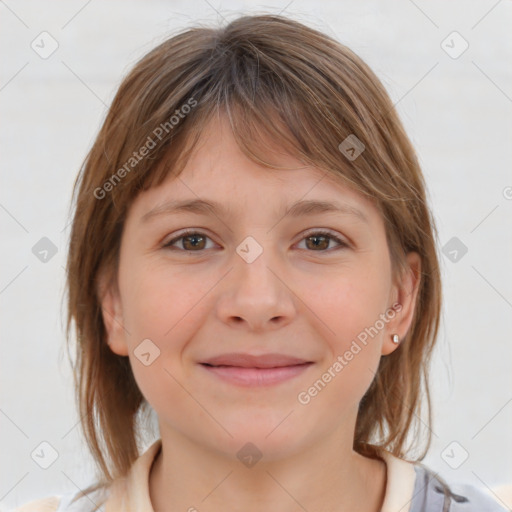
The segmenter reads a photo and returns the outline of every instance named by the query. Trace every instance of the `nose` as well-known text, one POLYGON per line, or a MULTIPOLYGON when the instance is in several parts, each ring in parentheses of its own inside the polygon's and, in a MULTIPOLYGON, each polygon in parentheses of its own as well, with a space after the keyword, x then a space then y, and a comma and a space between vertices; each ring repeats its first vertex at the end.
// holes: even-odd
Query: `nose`
POLYGON ((232 259, 233 264, 230 272, 225 277, 216 305, 216 312, 219 319, 233 328, 243 329, 247 331, 260 332, 271 330, 283 327, 292 321, 296 313, 296 298, 292 290, 292 283, 282 265, 278 264, 276 259, 269 257, 270 250, 264 250, 260 256, 250 263, 235 253, 232 259))

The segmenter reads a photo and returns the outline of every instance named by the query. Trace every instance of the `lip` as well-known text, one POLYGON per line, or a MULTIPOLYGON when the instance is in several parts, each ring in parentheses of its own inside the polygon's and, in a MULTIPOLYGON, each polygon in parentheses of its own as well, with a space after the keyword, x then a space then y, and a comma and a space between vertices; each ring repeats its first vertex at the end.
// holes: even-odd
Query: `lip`
POLYGON ((266 354, 257 356, 248 354, 236 353, 231 353, 214 357, 200 363, 205 370, 223 380, 232 384, 247 387, 257 387, 273 385, 286 381, 301 374, 314 363, 303 359, 282 354, 266 354))
POLYGON ((286 367, 311 362, 307 360, 295 357, 277 353, 273 353, 258 355, 254 355, 243 353, 227 353, 202 361, 200 363, 215 366, 232 366, 250 368, 258 368, 262 369, 267 368, 286 367))

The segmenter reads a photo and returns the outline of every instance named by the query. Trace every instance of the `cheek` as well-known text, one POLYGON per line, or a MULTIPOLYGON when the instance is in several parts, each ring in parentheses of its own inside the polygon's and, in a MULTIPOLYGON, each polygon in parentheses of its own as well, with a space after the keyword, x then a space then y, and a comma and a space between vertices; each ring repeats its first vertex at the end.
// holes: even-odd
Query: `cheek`
POLYGON ((341 399, 355 403, 362 397, 373 379, 379 363, 385 324, 380 317, 386 313, 389 282, 385 274, 366 267, 362 269, 355 268, 345 269, 341 275, 319 287, 312 296, 311 308, 327 327, 324 331, 328 346, 326 358, 323 362, 322 371, 327 372, 323 374, 322 381, 328 381, 332 392, 325 394, 325 399, 334 402, 341 399))
POLYGON ((167 409, 170 397, 175 407, 184 407, 190 398, 179 384, 185 380, 182 353, 198 324, 200 315, 205 313, 200 306, 200 299, 204 292, 201 287, 195 287, 191 281, 162 267, 148 266, 138 266, 136 272, 129 273, 124 285, 123 313, 129 333, 127 337, 131 367, 139 389, 151 406, 159 412, 167 409))
POLYGON ((321 286, 317 286, 315 292, 311 297, 311 308, 325 323, 330 330, 332 343, 338 349, 342 349, 366 329, 375 324, 381 314, 385 313, 388 306, 387 301, 389 294, 389 280, 384 272, 375 271, 367 267, 359 269, 355 268, 345 269, 335 278, 326 281, 321 286))
POLYGON ((185 352, 189 341, 193 339, 212 305, 207 296, 214 283, 210 277, 170 269, 168 265, 156 265, 139 265, 136 272, 125 274, 130 276, 125 281, 123 312, 129 332, 127 336, 133 373, 141 391, 153 407, 158 407, 159 400, 165 399, 163 390, 178 398, 184 392, 173 378, 180 382, 190 376, 191 367, 185 363, 185 352), (157 354, 150 366, 145 366, 136 355, 141 353, 142 340, 152 340, 143 342, 150 348, 143 353, 157 354))
POLYGON ((160 345, 174 335, 175 331, 185 328, 189 325, 194 315, 194 310, 204 294, 196 279, 191 280, 190 275, 184 276, 177 272, 172 272, 163 265, 155 266, 146 264, 138 266, 136 271, 131 273, 125 283, 123 307, 123 314, 127 325, 131 327, 130 331, 133 344, 139 337, 154 339, 156 343, 160 345))

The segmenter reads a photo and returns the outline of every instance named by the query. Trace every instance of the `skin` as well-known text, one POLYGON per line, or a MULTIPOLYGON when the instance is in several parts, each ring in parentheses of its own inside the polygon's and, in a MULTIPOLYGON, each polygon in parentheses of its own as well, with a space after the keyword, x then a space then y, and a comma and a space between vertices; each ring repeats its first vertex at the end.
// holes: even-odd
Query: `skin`
POLYGON ((289 170, 269 170, 246 158, 236 144, 225 118, 220 116, 205 127, 201 141, 180 177, 170 177, 161 185, 141 193, 130 207, 123 232, 116 283, 104 287, 102 304, 110 349, 118 355, 128 356, 139 388, 158 415, 163 449, 150 470, 149 489, 154 510, 247 511, 380 510, 385 495, 386 467, 384 461, 365 458, 352 450, 358 405, 373 379, 380 359, 398 348, 390 339, 395 332, 402 340, 411 325, 419 282, 420 258, 415 252, 406 256, 410 270, 399 283, 392 280, 390 259, 382 217, 372 203, 360 194, 330 179, 322 170, 305 166, 269 145, 269 155, 289 170), (227 352, 282 353, 315 362, 299 376, 269 387, 243 388, 220 380, 199 365, 199 361, 227 352), (298 394, 314 384, 366 327, 372 326, 396 301, 403 307, 353 358, 306 406, 298 402, 298 394), (230 215, 199 215, 190 212, 158 215, 145 222, 140 219, 152 208, 169 199, 199 198, 217 201, 229 207, 230 215), (361 210, 368 220, 366 224, 351 214, 322 213, 296 218, 284 214, 292 203, 302 198, 344 202, 361 210), (143 339, 151 339, 161 354, 147 367, 133 353, 143 339), (254 238, 264 251, 249 264, 235 250, 248 235, 254 238), (253 467, 247 467, 236 457, 239 450, 249 441, 264 455, 253 467), (190 238, 176 241, 173 249, 162 245, 180 236, 184 228, 193 228, 209 238, 196 240, 200 249, 195 249, 190 238), (322 241, 316 249, 310 237, 317 230, 328 230, 348 245, 342 246, 333 239, 322 241))

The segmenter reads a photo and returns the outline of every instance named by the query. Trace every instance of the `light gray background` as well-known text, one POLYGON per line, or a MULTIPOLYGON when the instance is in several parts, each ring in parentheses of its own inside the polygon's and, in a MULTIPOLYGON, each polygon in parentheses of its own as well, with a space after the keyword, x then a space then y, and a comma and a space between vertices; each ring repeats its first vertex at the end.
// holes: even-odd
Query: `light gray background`
POLYGON ((456 263, 442 255, 445 301, 442 325, 432 373, 434 415, 432 448, 424 462, 450 481, 464 481, 484 488, 512 482, 512 344, 512 177, 511 173, 512 55, 512 4, 510 0, 461 1, 314 1, 308 0, 255 2, 241 1, 58 1, 48 2, 0 0, 1 33, 0 90, 2 162, 1 166, 0 219, 2 234, 0 277, 1 337, 0 470, 0 503, 8 508, 38 497, 85 487, 93 478, 91 459, 82 443, 73 399, 71 374, 64 347, 62 298, 71 188, 78 169, 98 130, 121 78, 141 56, 165 38, 171 31, 197 21, 219 21, 246 12, 280 12, 330 34, 356 51, 384 82, 417 149, 424 170, 442 246, 455 236, 469 249, 456 263), (59 458, 45 471, 32 460, 31 453, 45 440, 59 452, 59 458), (60 46, 45 60, 30 47, 33 40, 40 43, 42 31, 48 31, 60 46), (42 237, 49 237, 59 252, 45 263, 38 259, 31 249, 42 237), (456 54, 463 42, 450 34, 456 30, 470 46, 459 58, 451 58, 441 46, 444 39, 456 54), (444 459, 459 460, 464 448, 470 457, 455 470, 444 459))

